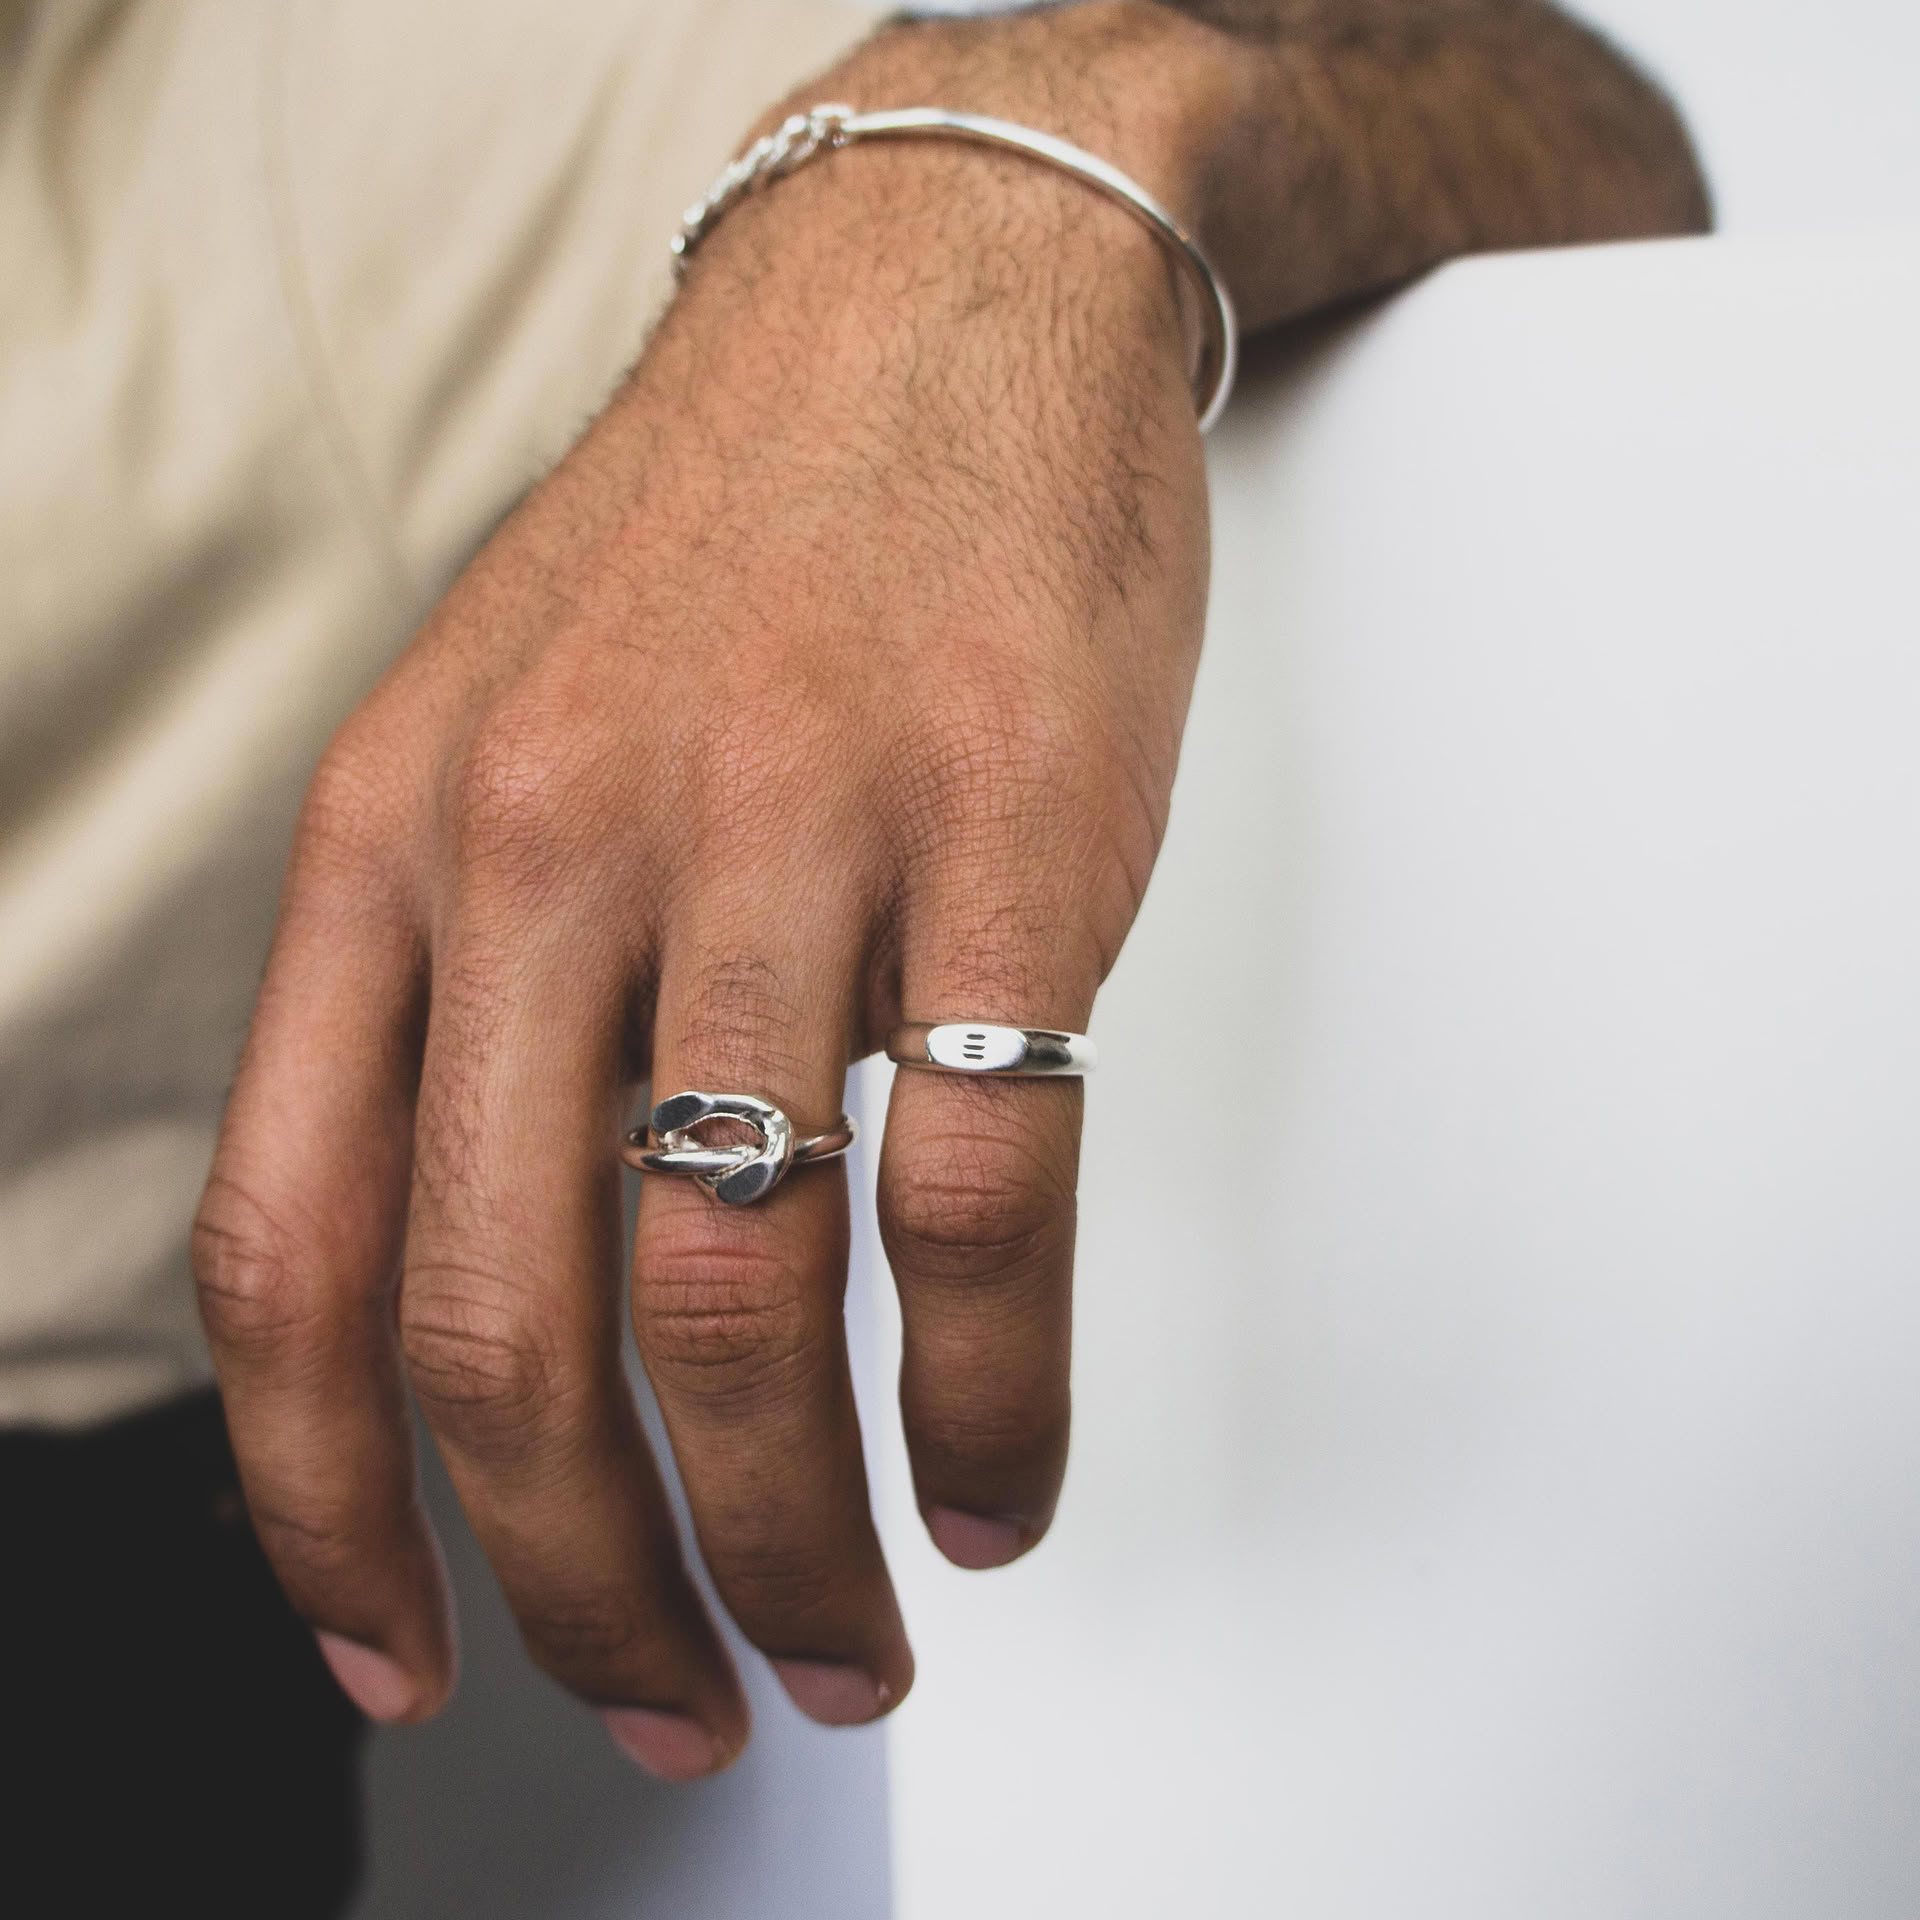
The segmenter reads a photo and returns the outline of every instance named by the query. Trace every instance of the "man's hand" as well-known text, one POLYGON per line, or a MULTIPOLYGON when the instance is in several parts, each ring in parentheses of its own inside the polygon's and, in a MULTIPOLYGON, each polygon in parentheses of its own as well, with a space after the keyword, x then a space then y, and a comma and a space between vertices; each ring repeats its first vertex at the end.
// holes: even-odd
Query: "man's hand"
MULTIPOLYGON (((730 214, 613 406, 479 556, 326 757, 305 808, 275 949, 196 1235, 202 1296, 255 1523, 292 1597, 364 1707, 386 1719, 433 1712, 453 1677, 442 1574, 415 1492, 405 1406, 409 1382, 539 1663, 609 1717, 634 1757, 674 1778, 724 1765, 747 1735, 739 1684, 688 1577, 620 1366, 618 1131, 638 1083, 758 1092, 814 1131, 836 1118, 846 1067, 900 1019, 959 1016, 1078 1029, 1134 917, 1161 837, 1202 626, 1207 570, 1206 494, 1173 283, 1155 242, 1080 185, 1013 158, 920 144, 831 155, 730 214)), ((981 110, 1043 126, 1113 158, 1198 227, 1255 325, 1388 283, 1460 248, 1684 227, 1700 219, 1699 188, 1672 116, 1596 44, 1533 4, 1200 0, 889 29, 804 97, 981 110)), ((905 1695, 913 1665, 870 1517, 840 1314, 848 1231, 844 1175, 808 1168, 749 1210, 664 1178, 644 1187, 630 1307, 719 1595, 805 1711, 831 1723, 867 1720, 905 1695)), ((903 1301, 905 1414, 918 1500, 939 1545, 964 1566, 1001 1564, 1045 1532, 1064 1471, 1078 1082, 986 1083, 901 1074, 887 1125, 880 1222, 903 1301)))

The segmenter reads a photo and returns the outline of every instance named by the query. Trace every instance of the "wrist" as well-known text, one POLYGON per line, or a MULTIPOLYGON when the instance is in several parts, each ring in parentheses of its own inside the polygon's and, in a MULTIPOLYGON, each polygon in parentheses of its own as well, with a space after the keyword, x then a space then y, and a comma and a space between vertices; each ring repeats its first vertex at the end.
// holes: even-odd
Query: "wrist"
MULTIPOLYGON (((1000 331, 1042 378, 1050 367, 1087 387, 1085 353, 1110 377, 1143 359, 1178 369, 1176 390, 1209 392, 1219 335, 1205 286, 1156 233, 1090 183, 1032 157, 954 141, 853 142, 767 180, 763 191, 729 194, 724 218, 688 229, 701 257, 686 290, 710 313, 731 285, 749 291, 761 314, 806 310, 815 353, 837 331, 879 363, 909 355, 915 339, 951 356, 959 330, 990 341, 1000 331), (725 261, 716 276, 704 271, 714 253, 725 261)), ((927 107, 1014 123, 1077 145, 1116 168, 1184 222, 1191 219, 1208 131, 1220 120, 1232 73, 1216 56, 1212 35, 1157 7, 1092 0, 1073 11, 1011 20, 896 22, 767 114, 748 141, 827 100, 844 100, 859 114, 927 107)), ((1135 386, 1130 411, 1147 403, 1135 386)))
MULTIPOLYGON (((924 269, 935 260, 957 299, 1012 315, 1016 327, 1055 320, 1086 335, 1094 306, 1131 309, 1157 349, 1177 334, 1177 352, 1202 406, 1216 391, 1223 347, 1230 363, 1231 316, 1223 334, 1218 287, 1181 236, 1153 227, 1158 214, 1038 156, 949 141, 857 142, 860 150, 825 155, 828 178, 803 183, 796 172, 776 171, 777 189, 763 196, 728 191, 730 208, 764 199, 757 237, 734 236, 764 256, 790 252, 822 267, 836 256, 858 255, 862 239, 890 256, 888 272, 911 287, 914 312, 923 319, 941 302, 924 269)), ((900 18, 767 114, 752 136, 768 135, 788 114, 784 140, 821 101, 845 101, 855 117, 931 110, 1048 136, 1106 165, 1194 234, 1215 139, 1232 117, 1238 78, 1219 37, 1172 11, 1136 0, 1082 0, 1018 18, 900 18)), ((698 245, 704 220, 686 236, 698 245)))

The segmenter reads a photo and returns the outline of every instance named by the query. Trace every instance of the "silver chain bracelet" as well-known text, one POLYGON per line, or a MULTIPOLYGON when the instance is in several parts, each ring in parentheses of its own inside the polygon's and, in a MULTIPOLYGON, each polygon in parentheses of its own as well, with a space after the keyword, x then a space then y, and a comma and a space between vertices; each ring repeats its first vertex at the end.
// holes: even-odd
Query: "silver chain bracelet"
POLYGON ((1193 377, 1200 432, 1208 432, 1224 410, 1234 382, 1238 356, 1237 322, 1227 289, 1193 237, 1163 206, 1130 178, 1100 158, 1051 135, 1010 122, 930 107, 863 113, 842 104, 822 104, 786 120, 779 128, 754 143, 724 169, 707 194, 687 211, 671 244, 676 276, 726 213, 745 196, 789 175, 823 152, 871 139, 926 137, 948 138, 1017 152, 1066 172, 1105 194, 1151 232, 1166 248, 1197 294, 1204 333, 1193 377))

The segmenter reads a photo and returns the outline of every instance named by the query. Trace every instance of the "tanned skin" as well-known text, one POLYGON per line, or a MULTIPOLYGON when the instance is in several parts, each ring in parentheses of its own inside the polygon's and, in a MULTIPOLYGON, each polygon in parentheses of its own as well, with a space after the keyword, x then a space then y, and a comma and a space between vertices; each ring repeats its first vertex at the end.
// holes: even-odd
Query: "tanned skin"
MULTIPOLYGON (((805 1711, 832 1723, 873 1718, 906 1694, 913 1662, 870 1515, 841 1318, 850 1206, 840 1170, 799 1172, 759 1208, 724 1210, 688 1182, 647 1181, 629 1284, 624 1284, 616 1137, 638 1086, 753 1090, 815 1130, 838 1113, 845 1069, 904 1015, 1085 1028, 1158 853, 1200 642, 1208 572, 1207 496, 1173 277, 1152 239, 1078 183, 1010 156, 920 142, 849 148, 742 204, 711 237, 637 368, 599 421, 479 555, 327 754, 304 810, 273 955, 196 1233, 197 1274, 252 1514, 289 1593, 362 1706, 386 1720, 431 1715, 454 1681, 443 1573, 416 1493, 406 1406, 410 1386, 539 1664, 591 1703, 636 1760, 673 1779, 725 1766, 749 1732, 739 1682, 687 1574, 620 1364, 619 1315, 630 1311, 720 1598, 805 1711)), ((1196 229, 1254 331, 1396 283, 1460 251, 1700 230, 1707 199, 1673 109, 1598 40, 1532 0, 1093 0, 994 20, 892 23, 795 99, 972 109, 1045 127, 1112 159, 1196 229)), ((879 1209, 904 1313, 903 1413, 919 1502, 940 1548, 963 1566, 1002 1564, 1046 1532, 1064 1472, 1079 1085, 899 1075, 886 1128, 879 1209)))

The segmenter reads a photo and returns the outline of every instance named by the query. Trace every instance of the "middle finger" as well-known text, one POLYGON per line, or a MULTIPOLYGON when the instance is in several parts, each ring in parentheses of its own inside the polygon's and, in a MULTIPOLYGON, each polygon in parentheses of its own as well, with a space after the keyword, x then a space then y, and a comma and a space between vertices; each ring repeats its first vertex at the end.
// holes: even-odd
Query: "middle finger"
MULTIPOLYGON (((636 1335, 670 1433, 700 1540, 718 1590, 748 1638, 770 1655, 788 1693, 810 1717, 835 1725, 869 1720, 898 1702, 912 1681, 912 1660, 872 1520, 842 1317, 849 1229, 843 1166, 798 1167, 760 1203, 728 1207, 691 1181, 651 1174, 642 1185, 633 1295, 636 1335)), ((803 1134, 825 1130, 839 1115, 852 1034, 852 987, 862 956, 848 937, 800 929, 859 925, 858 914, 821 914, 817 899, 806 914, 695 914, 668 940, 655 1031, 653 1092, 747 1093, 774 1102, 803 1134)))

